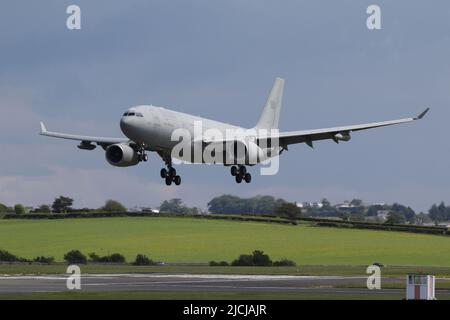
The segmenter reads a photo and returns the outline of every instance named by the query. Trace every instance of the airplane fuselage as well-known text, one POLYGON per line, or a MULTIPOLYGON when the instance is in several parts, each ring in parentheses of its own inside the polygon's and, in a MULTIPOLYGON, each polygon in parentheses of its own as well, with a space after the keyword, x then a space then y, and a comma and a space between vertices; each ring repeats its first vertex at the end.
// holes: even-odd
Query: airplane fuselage
POLYGON ((161 107, 145 105, 129 108, 121 118, 120 127, 125 136, 131 140, 141 145, 148 151, 157 151, 164 152, 168 150, 172 150, 180 141, 177 134, 182 134, 184 139, 188 139, 191 146, 190 158, 185 155, 171 154, 174 158, 195 163, 203 163, 208 162, 202 157, 194 157, 195 147, 203 153, 205 149, 203 141, 208 134, 214 139, 218 136, 224 138, 232 132, 236 134, 242 133, 244 137, 249 131, 249 129, 176 111, 171 110, 161 107))

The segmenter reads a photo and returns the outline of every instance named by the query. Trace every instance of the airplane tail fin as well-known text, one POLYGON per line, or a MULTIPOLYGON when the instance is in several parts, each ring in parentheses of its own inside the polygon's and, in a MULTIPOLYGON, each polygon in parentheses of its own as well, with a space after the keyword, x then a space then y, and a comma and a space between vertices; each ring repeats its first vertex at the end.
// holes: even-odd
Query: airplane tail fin
POLYGON ((274 84, 266 102, 263 109, 255 128, 260 129, 277 129, 278 127, 283 94, 284 83, 284 79, 280 78, 276 78, 274 84))

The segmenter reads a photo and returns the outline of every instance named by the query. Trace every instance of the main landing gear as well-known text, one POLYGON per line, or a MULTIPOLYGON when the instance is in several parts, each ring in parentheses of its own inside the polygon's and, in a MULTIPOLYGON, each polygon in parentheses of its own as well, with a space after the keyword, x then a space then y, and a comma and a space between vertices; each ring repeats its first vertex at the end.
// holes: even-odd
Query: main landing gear
POLYGON ((170 165, 169 164, 166 170, 166 168, 162 168, 160 172, 161 178, 165 179, 166 186, 167 184, 169 187, 172 183, 173 182, 178 186, 181 182, 181 178, 180 176, 176 174, 176 169, 174 168, 170 165))
POLYGON ((234 166, 233 164, 230 171, 232 176, 234 176, 237 183, 241 183, 243 179, 246 183, 250 183, 251 181, 251 174, 247 172, 246 168, 244 165, 234 166))
POLYGON ((174 182, 177 186, 181 184, 181 178, 178 174, 177 176, 176 170, 172 165, 172 160, 170 154, 161 152, 158 152, 158 153, 165 163, 167 168, 162 168, 160 172, 160 174, 161 178, 165 180, 166 185, 169 186, 174 182))

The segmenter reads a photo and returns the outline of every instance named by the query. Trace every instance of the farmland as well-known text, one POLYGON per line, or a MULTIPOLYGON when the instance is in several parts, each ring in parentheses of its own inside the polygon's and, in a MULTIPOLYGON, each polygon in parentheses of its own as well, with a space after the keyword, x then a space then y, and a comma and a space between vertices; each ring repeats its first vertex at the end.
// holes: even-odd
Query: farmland
POLYGON ((305 224, 296 226, 254 222, 221 221, 204 219, 153 217, 127 217, 121 218, 68 219, 54 220, 0 220, 0 247, 22 257, 31 258, 39 255, 54 256, 57 261, 62 261, 64 253, 73 249, 78 249, 85 253, 95 252, 98 254, 121 253, 131 262, 138 252, 145 254, 155 260, 167 262, 204 263, 213 260, 223 260, 230 261, 243 253, 249 253, 256 249, 264 250, 273 259, 289 258, 301 265, 367 265, 376 261, 389 265, 432 266, 441 267, 450 266, 450 237, 442 236, 397 232, 321 227, 305 224))

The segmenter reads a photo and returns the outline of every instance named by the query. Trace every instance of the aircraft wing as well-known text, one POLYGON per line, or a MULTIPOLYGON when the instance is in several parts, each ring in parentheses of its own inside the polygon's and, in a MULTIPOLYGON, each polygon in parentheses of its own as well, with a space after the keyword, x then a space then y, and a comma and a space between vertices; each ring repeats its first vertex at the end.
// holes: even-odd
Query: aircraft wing
POLYGON ((94 149, 88 146, 96 147, 90 144, 94 142, 104 147, 113 144, 118 143, 129 142, 130 140, 126 138, 121 138, 101 137, 87 136, 70 134, 54 132, 48 131, 45 126, 43 122, 40 122, 40 134, 46 136, 58 138, 74 140, 81 141, 81 145, 79 147, 82 149, 94 149))
POLYGON ((379 122, 355 125, 319 129, 282 132, 276 135, 261 136, 257 137, 257 140, 272 139, 279 139, 279 146, 286 147, 291 144, 301 143, 305 143, 312 147, 314 141, 330 139, 335 141, 337 143, 340 141, 346 141, 350 140, 350 132, 363 130, 411 122, 422 119, 429 110, 428 108, 415 117, 379 122))

